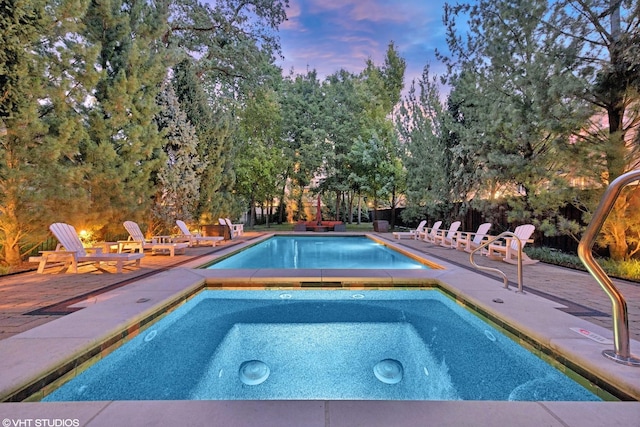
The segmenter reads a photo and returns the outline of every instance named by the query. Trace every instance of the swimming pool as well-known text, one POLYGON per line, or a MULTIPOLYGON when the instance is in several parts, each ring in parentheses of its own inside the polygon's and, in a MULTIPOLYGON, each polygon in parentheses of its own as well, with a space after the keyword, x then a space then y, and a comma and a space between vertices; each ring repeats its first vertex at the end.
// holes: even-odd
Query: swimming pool
POLYGON ((361 236, 330 237, 326 236, 283 236, 279 235, 270 238, 221 260, 207 267, 211 269, 426 269, 431 268, 424 264, 367 237, 361 236))
POLYGON ((322 291, 238 291, 217 290, 202 292, 150 327, 144 332, 46 397, 45 401, 115 400, 295 399, 430 400, 536 400, 594 401, 600 399, 584 387, 555 369, 437 291, 364 291, 344 290, 322 291))

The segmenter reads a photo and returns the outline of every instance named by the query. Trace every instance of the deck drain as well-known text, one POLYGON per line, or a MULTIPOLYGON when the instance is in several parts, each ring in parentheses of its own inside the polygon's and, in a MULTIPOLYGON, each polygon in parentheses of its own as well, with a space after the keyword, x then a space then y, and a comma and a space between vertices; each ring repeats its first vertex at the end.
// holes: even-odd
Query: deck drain
POLYGON ((256 385, 260 384, 265 381, 268 377, 270 373, 270 369, 264 362, 257 360, 252 360, 250 361, 246 361, 241 364, 239 371, 240 380, 245 384, 250 385, 256 385))
POLYGON ((384 359, 376 364, 373 369, 375 376, 382 382, 388 384, 395 384, 401 381, 403 376, 403 369, 402 365, 399 361, 392 359, 384 359))
POLYGON ((150 301, 150 298, 140 298, 135 302, 138 303, 144 303, 150 301))

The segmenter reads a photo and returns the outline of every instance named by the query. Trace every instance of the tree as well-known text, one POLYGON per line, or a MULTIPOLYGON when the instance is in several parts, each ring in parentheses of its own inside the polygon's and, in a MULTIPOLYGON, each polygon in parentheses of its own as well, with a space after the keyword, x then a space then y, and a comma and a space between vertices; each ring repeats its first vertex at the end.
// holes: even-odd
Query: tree
POLYGON ((235 176, 234 153, 238 152, 237 147, 233 147, 233 133, 237 130, 238 120, 235 114, 238 109, 242 109, 242 98, 269 77, 265 72, 265 64, 270 64, 280 49, 276 31, 278 27, 286 18, 285 9, 288 5, 288 0, 265 1, 259 0, 226 0, 204 3, 192 0, 179 0, 172 4, 172 12, 168 27, 162 38, 167 47, 178 53, 179 64, 176 68, 176 93, 189 119, 196 127, 199 140, 198 153, 206 164, 201 181, 198 216, 201 223, 210 223, 222 213, 244 209, 234 195, 235 176))
POLYGON ((640 9, 635 1, 623 0, 559 0, 554 3, 553 10, 544 21, 557 42, 569 47, 575 59, 575 73, 589 85, 586 91, 574 92, 573 95, 587 100, 606 114, 608 131, 603 133, 598 129, 587 134, 588 139, 597 143, 604 154, 606 172, 603 176, 604 181, 608 183, 626 171, 638 165, 640 148, 637 144, 637 130, 640 125, 640 110, 638 106, 640 99, 640 54, 637 47, 640 43, 640 9))
POLYGON ((407 220, 422 219, 426 213, 439 217, 447 214, 451 197, 449 190, 452 176, 448 173, 451 166, 448 159, 451 149, 445 145, 447 135, 443 129, 445 117, 436 79, 430 77, 429 67, 425 67, 420 80, 412 82, 409 90, 396 116, 396 128, 403 145, 403 162, 407 172, 407 208, 402 216, 407 220))
MULTIPOLYGON (((588 1, 563 0, 555 2, 553 12, 545 21, 554 37, 563 45, 570 46, 576 59, 575 74, 585 81, 586 90, 573 92, 572 96, 589 101, 597 110, 595 118, 577 137, 592 147, 594 172, 591 182, 601 182, 603 187, 625 172, 640 166, 640 75, 640 54, 637 47, 640 43, 640 9, 636 2, 619 0, 594 0, 588 1)), ((600 243, 609 247, 610 255, 616 259, 628 258, 636 249, 636 231, 631 227, 622 225, 640 221, 640 217, 636 214, 633 219, 627 217, 634 211, 625 211, 622 207, 636 204, 632 199, 626 200, 633 192, 622 192, 620 201, 615 206, 612 216, 621 220, 618 225, 604 227, 600 243)), ((595 201, 587 200, 581 203, 588 216, 595 207, 595 201)))
POLYGON ((198 140, 194 126, 187 119, 186 115, 182 110, 172 85, 167 81, 164 85, 158 100, 161 109, 155 119, 164 139, 163 148, 165 160, 164 166, 158 170, 155 182, 156 193, 152 210, 152 222, 157 226, 149 228, 154 229, 158 228, 163 234, 171 230, 177 218, 189 223, 193 219, 199 198, 200 179, 203 165, 197 152, 198 140))
POLYGON ((276 92, 273 88, 265 87, 247 99, 247 104, 242 112, 237 144, 239 148, 238 158, 236 162, 237 184, 238 193, 249 201, 251 217, 249 225, 254 226, 256 219, 256 207, 258 203, 270 205, 277 195, 282 184, 278 179, 287 166, 288 160, 282 156, 280 141, 282 133, 281 129, 282 121, 281 111, 276 92))
POLYGON ((117 0, 106 3, 92 0, 86 15, 87 28, 85 35, 87 41, 101 47, 95 67, 103 72, 96 86, 94 103, 88 107, 88 126, 90 140, 81 150, 84 162, 88 165, 87 176, 93 215, 88 222, 98 229, 107 229, 121 224, 124 219, 140 219, 148 210, 155 194, 151 177, 161 166, 164 159, 159 155, 163 142, 154 119, 159 110, 156 100, 166 73, 164 62, 164 48, 160 43, 160 37, 166 24, 166 11, 163 3, 148 3, 129 0, 117 0))
POLYGON ((355 88, 362 110, 360 114, 360 128, 359 143, 354 143, 355 159, 359 159, 359 165, 353 167, 352 182, 356 183, 356 188, 368 178, 374 177, 378 180, 386 180, 384 183, 380 181, 376 183, 370 182, 362 189, 374 195, 374 215, 378 207, 379 197, 385 197, 391 196, 390 206, 395 207, 395 189, 402 181, 403 172, 399 166, 398 158, 399 148, 394 144, 398 142, 391 117, 394 109, 399 102, 404 84, 404 74, 406 67, 406 63, 398 53, 393 42, 389 42, 384 64, 378 67, 371 60, 367 61, 366 66, 360 76, 359 84, 355 88), (360 153, 369 153, 364 157, 386 159, 372 175, 363 167, 368 163, 362 159, 360 153), (365 142, 366 149, 361 145, 365 142))
POLYGON ((80 215, 85 211, 86 200, 81 181, 84 170, 77 160, 77 147, 86 137, 78 111, 85 100, 95 75, 87 64, 92 62, 93 52, 80 42, 77 36, 82 27, 81 17, 87 5, 82 2, 70 1, 47 5, 43 1, 25 2, 3 1, 0 5, 0 102, 0 244, 4 263, 14 266, 20 265, 24 253, 45 236, 45 231, 51 222, 80 215))
POLYGON ((292 192, 297 200, 297 209, 293 214, 293 219, 302 219, 304 214, 303 194, 305 189, 316 175, 323 163, 325 138, 326 132, 323 127, 324 120, 323 111, 324 99, 317 73, 314 69, 305 75, 289 76, 285 78, 280 90, 280 102, 282 110, 282 139, 284 143, 281 155, 288 160, 287 168, 283 175, 284 181, 290 181, 292 188, 292 192))
POLYGON ((232 152, 232 134, 235 129, 236 123, 232 116, 233 102, 220 96, 216 97, 216 101, 213 105, 202 81, 197 75, 194 65, 191 60, 185 59, 174 67, 174 76, 173 83, 176 93, 189 122, 194 125, 199 142, 197 147, 198 155, 205 164, 201 174, 198 205, 194 216, 203 223, 212 223, 222 212, 229 211, 230 203, 221 194, 235 182, 235 175, 229 168, 229 163, 232 152))
MULTIPOLYGON (((201 3, 196 0, 177 0, 172 5, 172 12, 169 24, 161 38, 168 47, 178 50, 194 61, 197 77, 206 83, 223 83, 236 87, 243 81, 258 84, 262 76, 263 64, 272 62, 272 58, 279 53, 280 47, 276 32, 279 25, 286 20, 286 10, 289 0, 221 0, 201 3)), ((215 89, 210 86, 211 96, 215 89)))
POLYGON ((582 155, 584 146, 575 144, 573 135, 577 135, 592 111, 582 100, 568 95, 585 85, 574 75, 575 59, 569 47, 556 43, 541 21, 550 13, 545 0, 531 0, 524 2, 496 0, 480 2, 473 6, 446 7, 445 12, 451 58, 441 57, 453 72, 449 81, 455 84, 456 112, 465 118, 463 126, 457 126, 456 133, 462 147, 455 150, 473 156, 464 158, 465 171, 475 170, 476 197, 487 200, 496 197, 506 197, 510 205, 509 220, 515 222, 534 222, 550 233, 555 232, 550 222, 543 219, 555 217, 558 208, 571 200, 576 191, 569 183, 570 177, 578 177, 585 173, 588 158, 582 155), (456 34, 455 17, 464 11, 469 14, 469 37, 462 39, 456 34))
POLYGON ((389 195, 392 192, 394 180, 390 177, 395 177, 395 172, 394 168, 396 165, 391 146, 388 140, 384 140, 380 138, 375 133, 366 141, 359 137, 355 142, 349 154, 349 161, 353 166, 354 172, 350 179, 357 183, 364 192, 372 197, 374 213, 373 220, 377 219, 376 213, 378 208, 380 199, 389 195))
POLYGON ((327 149, 324 161, 323 181, 321 185, 321 191, 335 191, 335 210, 336 220, 340 220, 341 202, 344 194, 352 190, 357 190, 356 182, 350 180, 351 166, 348 161, 347 156, 355 140, 361 135, 362 117, 364 106, 357 94, 358 78, 345 70, 340 70, 326 78, 322 85, 324 100, 323 108, 324 114, 322 127, 326 130, 327 144, 327 149))

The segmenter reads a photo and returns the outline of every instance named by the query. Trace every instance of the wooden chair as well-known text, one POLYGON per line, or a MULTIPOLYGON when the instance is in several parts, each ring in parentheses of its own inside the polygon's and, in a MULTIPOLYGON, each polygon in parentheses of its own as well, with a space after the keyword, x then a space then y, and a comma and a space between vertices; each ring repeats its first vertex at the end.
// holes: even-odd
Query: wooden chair
POLYGON ((458 230, 461 224, 461 221, 456 221, 451 224, 449 228, 446 232, 442 230, 435 235, 433 243, 442 245, 440 246, 451 248, 458 230))
POLYGON ((482 223, 475 232, 459 232, 456 237, 454 246, 458 250, 463 250, 470 253, 475 249, 482 245, 483 242, 489 237, 488 232, 492 225, 491 223, 482 223))
POLYGON ((91 247, 85 248, 74 227, 68 224, 62 223, 53 223, 49 228, 59 242, 55 251, 41 251, 39 257, 30 257, 29 262, 39 262, 38 273, 43 273, 47 264, 51 262, 65 262, 64 267, 67 271, 71 267, 71 272, 78 273, 77 267, 79 262, 92 262, 98 269, 103 270, 100 263, 111 263, 115 264, 117 273, 122 273, 124 264, 134 264, 139 267, 141 258, 145 257, 143 253, 103 253, 103 247, 91 247))
POLYGON ((423 232, 427 222, 426 220, 422 220, 419 224, 416 229, 411 230, 407 231, 402 231, 394 232, 392 233, 394 238, 398 239, 402 239, 403 237, 407 237, 413 239, 417 239, 418 236, 420 232, 423 232))
POLYGON ((173 240, 175 242, 188 242, 189 246, 191 247, 195 245, 206 244, 210 244, 215 247, 217 241, 219 242, 225 239, 221 236, 203 236, 199 233, 191 233, 186 224, 182 220, 177 220, 176 223, 180 230, 182 234, 174 237, 173 240))
POLYGON ((418 238, 425 241, 433 243, 433 240, 437 234, 442 224, 442 221, 436 221, 431 228, 425 228, 422 232, 418 233, 418 238))
POLYGON ((153 236, 150 241, 146 239, 139 226, 136 222, 130 221, 125 221, 123 225, 130 235, 128 240, 118 242, 118 252, 120 253, 129 251, 133 252, 137 251, 142 252, 146 249, 150 250, 154 253, 168 253, 172 258, 176 252, 184 253, 189 244, 185 242, 178 243, 172 242, 170 236, 153 236))
MULTIPOLYGON (((531 242, 530 237, 533 233, 535 229, 535 226, 531 224, 519 225, 514 231, 516 238, 507 237, 503 238, 505 244, 497 243, 492 243, 488 245, 488 251, 487 256, 496 259, 500 259, 505 262, 512 264, 517 264, 519 250, 523 249, 526 243, 531 242), (517 239, 521 242, 521 246, 519 247, 518 243, 517 239)), ((530 258, 522 251, 522 261, 523 265, 530 264, 534 264, 539 261, 530 258)))

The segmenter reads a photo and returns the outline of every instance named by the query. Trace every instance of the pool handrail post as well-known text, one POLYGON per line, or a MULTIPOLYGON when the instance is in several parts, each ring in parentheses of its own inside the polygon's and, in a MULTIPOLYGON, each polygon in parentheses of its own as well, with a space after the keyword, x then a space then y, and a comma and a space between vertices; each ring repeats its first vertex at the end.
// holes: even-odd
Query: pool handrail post
MULTIPOLYGON (((505 237, 509 237, 515 239, 518 245, 517 262, 517 271, 518 289, 517 293, 525 293, 523 289, 522 250, 522 243, 518 236, 511 232, 505 231, 481 244, 481 245, 471 251, 469 258, 472 265, 477 269, 496 272, 502 276, 504 284, 504 288, 508 290, 509 286, 508 279, 506 275, 503 271, 496 268, 480 266, 474 261, 474 256, 476 252, 484 248, 498 240, 505 237)), ((506 244, 511 244, 508 240, 506 244)))
POLYGON ((623 188, 630 183, 640 179, 640 170, 632 170, 613 180, 605 191, 599 204, 578 245, 578 256, 588 271, 596 280, 612 302, 613 331, 614 341, 614 350, 604 350, 602 355, 621 364, 631 366, 640 367, 640 359, 632 355, 630 351, 630 343, 627 306, 625 298, 615 286, 610 278, 595 260, 592 253, 592 248, 599 233, 623 188))

